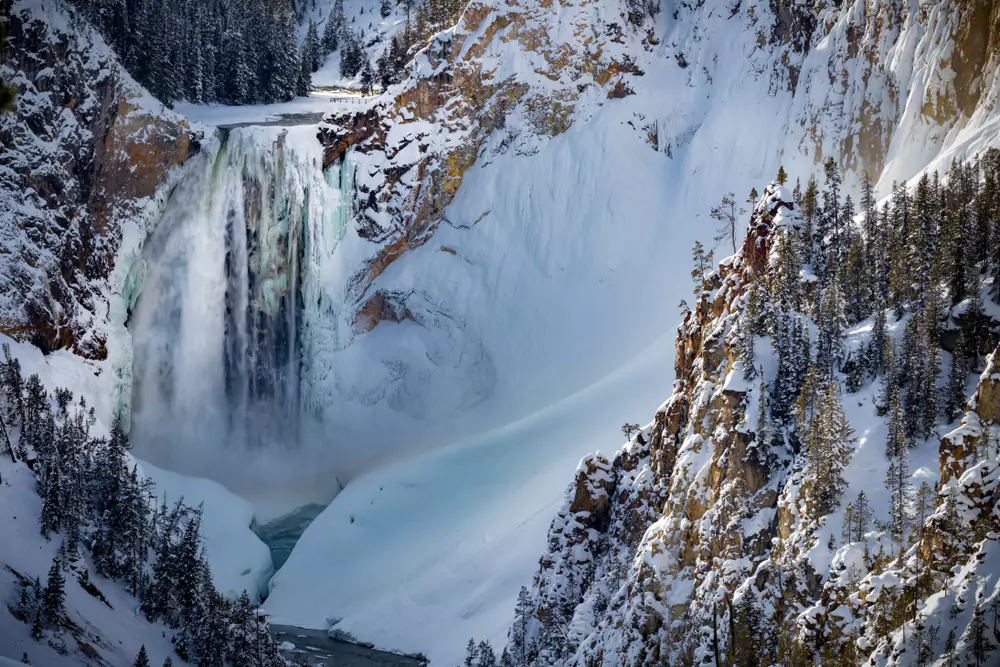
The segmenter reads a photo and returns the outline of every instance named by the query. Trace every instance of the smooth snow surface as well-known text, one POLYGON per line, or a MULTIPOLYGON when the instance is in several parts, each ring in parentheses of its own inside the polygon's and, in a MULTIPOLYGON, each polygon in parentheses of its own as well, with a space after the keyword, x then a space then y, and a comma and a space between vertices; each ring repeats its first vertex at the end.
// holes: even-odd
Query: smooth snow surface
POLYGON ((670 348, 666 337, 626 367, 593 386, 523 420, 424 455, 385 466, 353 480, 327 510, 309 526, 285 565, 276 575, 265 607, 274 623, 323 629, 339 618, 335 628, 392 650, 425 652, 435 664, 457 663, 464 648, 461 638, 489 639, 494 646, 502 646, 518 587, 529 582, 543 549, 546 530, 582 453, 618 443, 620 424, 652 411, 657 405, 649 400, 669 388, 670 348))

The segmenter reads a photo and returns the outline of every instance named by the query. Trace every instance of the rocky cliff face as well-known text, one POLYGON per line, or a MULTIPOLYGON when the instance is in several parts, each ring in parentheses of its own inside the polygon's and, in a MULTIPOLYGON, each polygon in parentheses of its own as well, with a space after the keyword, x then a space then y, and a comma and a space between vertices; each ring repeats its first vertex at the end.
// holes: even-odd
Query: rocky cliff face
MULTIPOLYGON (((385 293, 369 294, 376 277, 405 253, 426 243, 440 224, 452 224, 445 213, 470 166, 504 153, 533 155, 547 139, 561 134, 573 123, 577 104, 582 97, 616 98, 631 93, 623 75, 641 73, 627 49, 620 24, 595 25, 591 16, 597 4, 588 0, 555 12, 552 3, 516 2, 472 2, 455 28, 438 34, 411 64, 411 76, 373 109, 356 115, 330 118, 320 137, 326 147, 325 167, 341 160, 353 147, 353 160, 366 175, 356 181, 359 235, 379 245, 377 251, 352 278, 352 287, 358 300, 360 329, 369 331, 381 318, 385 293)), ((470 224, 477 224, 489 214, 488 210, 470 224)))
POLYGON ((715 590, 735 591, 767 558, 773 537, 788 537, 789 527, 779 521, 793 451, 777 445, 762 457, 763 440, 754 423, 755 392, 744 384, 736 350, 749 286, 766 279, 774 234, 788 234, 794 207, 786 190, 773 186, 756 206, 742 251, 707 279, 702 297, 686 313, 677 338, 675 390, 654 417, 611 461, 598 456, 585 459, 549 534, 549 552, 542 557, 535 582, 536 600, 535 664, 547 664, 566 659, 553 645, 553 635, 564 635, 582 664, 652 664, 700 661, 707 645, 701 622, 719 601, 715 590))
MULTIPOLYGON (((817 521, 809 516, 808 485, 813 483, 795 428, 777 433, 764 416, 761 400, 772 400, 774 348, 755 346, 762 374, 755 383, 745 382, 742 343, 754 320, 753 291, 776 282, 776 246, 796 239, 802 224, 787 190, 772 183, 755 206, 742 250, 705 279, 704 289, 678 330, 674 390, 650 423, 610 460, 597 454, 584 459, 549 530, 548 551, 541 557, 528 604, 519 609, 507 652, 525 665, 773 664, 902 665, 947 663, 970 651, 976 622, 995 601, 993 582, 997 566, 1000 505, 998 456, 997 351, 988 356, 959 427, 925 446, 927 467, 917 469, 914 479, 937 479, 932 497, 915 499, 913 534, 903 543, 888 538, 883 506, 874 507, 875 531, 859 537, 839 534, 844 509, 817 521)), ((866 453, 883 446, 876 406, 862 393, 844 395, 852 428, 862 436, 845 474, 851 490, 873 493, 870 463, 885 464, 866 453)), ((807 343, 811 318, 799 314, 807 343)), ((848 333, 848 341, 869 329, 867 323, 848 333)), ((845 492, 842 507, 853 498, 845 492)))
POLYGON ((7 20, 9 36, 2 66, 4 77, 19 90, 15 109, 0 117, 0 281, 0 332, 31 342, 46 352, 65 348, 87 358, 102 359, 107 355, 108 280, 116 260, 124 224, 138 220, 168 171, 197 150, 198 142, 182 119, 164 109, 125 74, 103 42, 89 29, 71 26, 63 9, 54 4, 15 2, 7 20))

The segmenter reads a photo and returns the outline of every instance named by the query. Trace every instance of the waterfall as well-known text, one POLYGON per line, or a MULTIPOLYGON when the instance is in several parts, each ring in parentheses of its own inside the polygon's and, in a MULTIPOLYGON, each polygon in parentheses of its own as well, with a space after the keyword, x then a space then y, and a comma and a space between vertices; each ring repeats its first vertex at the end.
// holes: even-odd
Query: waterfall
POLYGON ((142 456, 169 469, 215 477, 226 483, 224 467, 256 458, 264 469, 279 458, 262 456, 262 452, 282 453, 321 433, 310 405, 309 348, 337 337, 346 294, 343 282, 326 278, 337 273, 337 251, 351 218, 348 161, 323 173, 322 153, 313 128, 234 128, 203 155, 172 193, 142 252, 141 291, 128 321, 133 342, 132 437, 142 456))

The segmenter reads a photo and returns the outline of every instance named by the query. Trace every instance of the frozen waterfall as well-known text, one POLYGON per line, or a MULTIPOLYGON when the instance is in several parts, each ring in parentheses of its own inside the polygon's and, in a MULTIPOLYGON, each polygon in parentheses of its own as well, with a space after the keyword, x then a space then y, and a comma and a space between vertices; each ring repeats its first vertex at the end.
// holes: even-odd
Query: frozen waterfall
POLYGON ((332 464, 314 467, 327 500, 337 491, 332 471, 334 447, 325 442, 319 418, 308 408, 310 346, 335 344, 345 295, 337 286, 347 281, 323 281, 324 275, 336 270, 336 252, 350 218, 350 167, 322 169, 322 153, 313 128, 254 127, 231 130, 203 154, 174 191, 142 252, 141 291, 128 322, 133 342, 132 435, 141 455, 154 463, 179 472, 213 477, 240 491, 280 474, 290 448, 297 448, 298 469, 309 453, 332 464), (239 477, 226 475, 234 466, 239 461, 239 477))

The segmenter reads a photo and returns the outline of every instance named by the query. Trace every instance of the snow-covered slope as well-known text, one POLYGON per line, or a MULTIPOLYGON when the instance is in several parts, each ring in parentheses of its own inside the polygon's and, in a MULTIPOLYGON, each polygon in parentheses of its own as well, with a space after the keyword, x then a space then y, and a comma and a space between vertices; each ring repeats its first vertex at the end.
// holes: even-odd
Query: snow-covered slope
POLYGON ((104 600, 83 588, 71 570, 66 576, 66 605, 68 620, 78 630, 73 633, 49 633, 50 641, 40 642, 31 637, 31 626, 13 617, 6 607, 17 599, 17 579, 13 571, 25 577, 45 580, 47 572, 59 550, 60 541, 49 541, 39 533, 38 520, 42 503, 36 492, 34 475, 24 464, 13 464, 3 457, 0 461, 0 528, 4 537, 0 544, 0 594, 5 606, 0 612, 0 656, 18 660, 26 653, 32 665, 50 667, 88 664, 88 660, 100 660, 102 664, 126 667, 132 664, 141 646, 145 645, 153 664, 159 664, 174 651, 163 625, 149 623, 138 610, 138 603, 121 585, 94 575, 92 589, 104 596, 104 600))

